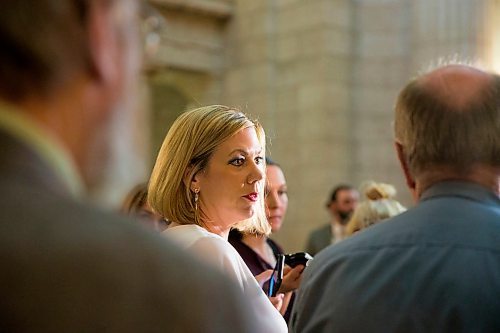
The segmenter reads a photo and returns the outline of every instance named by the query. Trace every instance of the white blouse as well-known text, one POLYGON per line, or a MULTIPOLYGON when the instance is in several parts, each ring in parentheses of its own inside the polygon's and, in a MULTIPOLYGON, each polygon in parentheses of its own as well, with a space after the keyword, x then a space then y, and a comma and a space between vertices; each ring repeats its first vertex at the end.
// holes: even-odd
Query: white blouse
POLYGON ((282 332, 284 333, 288 331, 286 323, 281 315, 273 305, 263 291, 247 266, 239 254, 230 243, 220 236, 210 232, 203 228, 197 225, 181 225, 169 228, 161 233, 203 260, 216 266, 238 283, 242 290, 245 298, 249 301, 252 307, 255 311, 260 325, 259 332, 282 332))

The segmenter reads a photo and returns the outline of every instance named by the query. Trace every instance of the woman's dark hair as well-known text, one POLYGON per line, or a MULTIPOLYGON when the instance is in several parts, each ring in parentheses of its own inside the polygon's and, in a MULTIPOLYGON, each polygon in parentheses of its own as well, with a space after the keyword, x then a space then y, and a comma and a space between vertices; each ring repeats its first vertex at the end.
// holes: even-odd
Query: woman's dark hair
POLYGON ((265 158, 266 164, 267 165, 276 166, 280 167, 280 165, 270 158, 266 156, 265 158))

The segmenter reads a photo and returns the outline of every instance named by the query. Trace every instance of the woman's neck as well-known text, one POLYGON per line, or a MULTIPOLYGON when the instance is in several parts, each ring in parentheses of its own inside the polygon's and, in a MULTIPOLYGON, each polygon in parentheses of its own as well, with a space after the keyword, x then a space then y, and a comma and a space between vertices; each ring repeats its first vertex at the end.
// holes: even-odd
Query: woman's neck
POLYGON ((267 237, 263 235, 244 234, 242 237, 242 241, 246 244, 253 248, 259 248, 263 247, 267 245, 267 237))
POLYGON ((199 225, 208 231, 215 234, 220 236, 226 240, 228 240, 229 233, 231 228, 236 222, 229 220, 229 221, 222 216, 217 215, 210 218, 208 214, 204 213, 204 210, 200 208, 199 225))
POLYGON ((245 234, 242 238, 242 242, 248 246, 262 258, 272 266, 274 266, 276 261, 273 250, 272 249, 267 242, 267 237, 263 235, 257 235, 245 234))
POLYGON ((229 234, 230 228, 221 226, 220 225, 210 224, 204 224, 201 226, 210 232, 216 234, 220 236, 226 240, 228 240, 228 236, 229 234))
MULTIPOLYGON (((228 228, 225 229, 219 226, 215 225, 210 225, 202 224, 204 225, 193 224, 199 226, 212 233, 216 234, 220 236, 226 240, 228 239, 228 237, 230 229, 228 228)), ((175 222, 171 222, 167 229, 183 225, 175 222)))

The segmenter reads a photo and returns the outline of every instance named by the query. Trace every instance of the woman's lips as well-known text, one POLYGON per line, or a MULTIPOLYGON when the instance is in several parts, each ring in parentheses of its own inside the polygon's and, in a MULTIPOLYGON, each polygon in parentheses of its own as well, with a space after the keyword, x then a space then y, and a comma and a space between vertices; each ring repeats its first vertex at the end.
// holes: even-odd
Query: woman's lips
POLYGON ((252 202, 256 202, 258 198, 258 193, 254 192, 253 192, 249 194, 244 196, 246 198, 250 201, 252 202))
POLYGON ((273 222, 278 223, 276 222, 281 222, 282 218, 282 216, 275 215, 273 216, 269 216, 268 219, 269 222, 273 222))

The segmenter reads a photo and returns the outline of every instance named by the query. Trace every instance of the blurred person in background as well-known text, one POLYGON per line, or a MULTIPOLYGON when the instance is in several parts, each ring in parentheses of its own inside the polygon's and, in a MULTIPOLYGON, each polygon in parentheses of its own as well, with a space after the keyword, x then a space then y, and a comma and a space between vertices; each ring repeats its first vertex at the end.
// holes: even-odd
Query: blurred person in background
POLYGON ((362 192, 365 197, 357 206, 347 224, 346 229, 347 237, 374 224, 385 220, 406 211, 406 208, 403 206, 396 200, 394 198, 397 193, 395 187, 389 184, 381 183, 370 181, 362 185, 362 192))
POLYGON ((148 204, 147 201, 147 183, 140 183, 133 188, 127 195, 124 200, 120 211, 131 216, 137 218, 140 223, 157 231, 162 232, 169 226, 169 222, 160 215, 154 212, 148 204))
MULTIPOLYGON (((242 233, 235 229, 232 229, 229 235, 229 241, 236 249, 250 269, 253 275, 256 276, 266 271, 275 267, 278 255, 284 253, 282 247, 266 235, 262 234, 242 233)), ((271 159, 266 158, 266 183, 265 192, 266 216, 271 228, 271 233, 276 233, 281 229, 286 213, 288 205, 287 185, 284 174, 280 166, 271 159)), ((304 266, 300 264, 294 268, 287 267, 284 276, 281 286, 279 291, 285 293, 284 301, 281 311, 287 321, 291 312, 292 304, 293 291, 299 287, 304 266)), ((269 287, 268 284, 264 284, 263 288, 266 294, 269 287)))
POLYGON ((154 210, 169 220, 171 224, 163 234, 167 238, 177 241, 183 248, 216 267, 229 276, 239 284, 244 295, 258 316, 258 332, 288 332, 287 325, 278 310, 282 307, 283 295, 268 299, 258 282, 263 282, 271 276, 272 270, 263 273, 255 278, 239 254, 228 242, 228 235, 231 228, 237 228, 243 232, 255 233, 267 235, 271 230, 265 215, 264 202, 265 161, 265 133, 260 124, 235 108, 219 105, 212 105, 199 108, 181 114, 172 125, 165 138, 155 163, 149 183, 148 192, 148 202, 154 210))
MULTIPOLYGON (((125 99, 133 98, 140 68, 140 45, 137 32, 137 2, 127 0, 8 0, 1 3, 0 18, 0 260, 3 268, 0 272, 0 332, 135 332, 156 331, 189 332, 254 331, 252 321, 257 320, 247 309, 240 293, 228 279, 191 257, 182 253, 168 241, 124 218, 86 204, 85 192, 98 184, 102 173, 109 172, 109 156, 114 156, 115 127, 120 118, 133 111, 123 109, 125 99)), ((130 127, 118 134, 123 136, 133 131, 130 127)))
POLYGON ((306 251, 313 256, 323 249, 331 244, 338 243, 346 237, 346 225, 359 200, 359 192, 350 185, 342 184, 335 187, 326 206, 331 217, 330 222, 312 231, 309 236, 306 247, 306 251))

